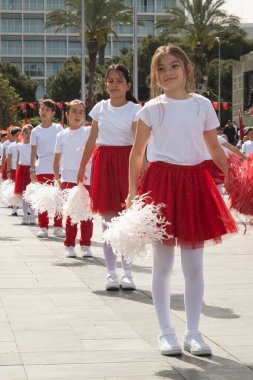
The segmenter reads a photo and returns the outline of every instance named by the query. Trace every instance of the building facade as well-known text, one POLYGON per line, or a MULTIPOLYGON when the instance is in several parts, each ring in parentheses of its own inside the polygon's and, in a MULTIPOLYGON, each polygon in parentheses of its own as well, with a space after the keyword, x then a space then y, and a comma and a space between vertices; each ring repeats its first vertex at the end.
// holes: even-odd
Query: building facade
MULTIPOLYGON (((45 91, 47 78, 53 75, 61 68, 68 57, 81 55, 81 45, 79 37, 77 33, 69 28, 56 34, 53 28, 45 29, 44 27, 47 13, 57 9, 65 9, 65 4, 64 0, 0 0, 0 60, 12 62, 25 74, 37 81, 38 86, 36 95, 38 99, 42 97, 45 91)), ((179 0, 137 0, 137 5, 138 19, 145 21, 145 26, 138 26, 138 39, 159 33, 154 26, 156 21, 160 18, 166 15, 165 9, 170 6, 175 5, 180 6, 179 0)), ((109 36, 108 42, 106 47, 105 56, 109 58, 115 55, 120 55, 122 49, 132 47, 133 27, 124 25, 118 25, 114 28, 118 36, 117 40, 114 36, 109 36)), ((132 6, 132 0, 124 0, 127 6, 132 6)))

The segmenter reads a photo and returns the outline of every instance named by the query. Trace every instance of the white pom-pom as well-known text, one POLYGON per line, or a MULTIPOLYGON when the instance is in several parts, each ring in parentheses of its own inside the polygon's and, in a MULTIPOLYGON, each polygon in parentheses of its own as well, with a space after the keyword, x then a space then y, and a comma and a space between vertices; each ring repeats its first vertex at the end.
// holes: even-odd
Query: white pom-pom
POLYGON ((1 195, 3 203, 4 203, 8 206, 12 206, 19 207, 22 205, 22 198, 21 196, 14 193, 14 190, 15 184, 12 180, 8 179, 9 180, 4 181, 1 186, 1 195))
POLYGON ((118 217, 114 217, 111 222, 107 223, 108 227, 103 234, 103 241, 110 244, 115 254, 122 254, 128 262, 132 262, 135 257, 144 257, 148 255, 148 251, 147 244, 168 239, 172 237, 166 231, 166 226, 170 224, 161 213, 161 208, 166 206, 163 204, 156 205, 152 204, 148 204, 144 201, 149 197, 146 193, 141 196, 135 197, 130 208, 120 213, 118 217))
POLYGON ((28 185, 26 190, 23 195, 25 200, 30 204, 33 209, 39 213, 42 213, 46 211, 51 214, 55 214, 60 217, 62 213, 62 206, 61 191, 59 186, 55 186, 46 184, 33 183, 28 185))
POLYGON ((92 213, 90 205, 90 199, 89 194, 85 187, 82 184, 75 186, 71 189, 63 190, 63 216, 65 217, 70 216, 72 225, 85 220, 92 219, 92 213))

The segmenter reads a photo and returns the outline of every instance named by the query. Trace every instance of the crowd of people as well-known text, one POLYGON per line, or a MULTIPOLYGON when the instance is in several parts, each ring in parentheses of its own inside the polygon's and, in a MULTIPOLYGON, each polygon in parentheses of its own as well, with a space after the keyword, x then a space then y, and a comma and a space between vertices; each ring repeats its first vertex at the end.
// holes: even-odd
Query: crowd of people
MULTIPOLYGON (((1 133, 2 178, 15 181, 15 193, 21 195, 30 181, 51 184, 56 183, 64 189, 72 188, 80 183, 84 185, 90 194, 92 211, 101 215, 103 232, 108 228, 108 223, 123 210, 130 207, 136 195, 150 193, 147 202, 164 203, 163 215, 168 222, 167 233, 171 238, 153 244, 152 296, 160 329, 159 342, 161 355, 178 355, 182 353, 170 317, 171 276, 173 268, 175 245, 180 246, 182 267, 185 283, 186 327, 184 337, 184 349, 195 355, 211 355, 211 349, 198 330, 204 291, 203 258, 204 246, 206 242, 220 243, 224 235, 237 232, 237 227, 220 193, 220 188, 228 171, 226 153, 231 151, 244 159, 253 151, 253 127, 245 130, 245 140, 240 150, 236 146, 238 132, 234 124, 230 121, 222 131, 211 101, 194 92, 193 68, 185 52, 175 45, 166 45, 158 48, 151 61, 151 99, 142 108, 131 93, 131 77, 127 68, 121 64, 111 65, 106 73, 105 85, 109 98, 98 101, 90 112, 91 126, 85 124, 85 105, 79 100, 74 100, 69 103, 66 115, 68 127, 64 129, 61 125, 51 122, 55 112, 55 104, 52 99, 41 100, 39 112, 41 123, 34 128, 28 124, 21 128, 13 127, 1 133)), ((134 290, 136 286, 132 274, 132 263, 121 257, 122 273, 119 278, 116 269, 117 257, 108 243, 102 243, 107 272, 105 290, 134 290)), ((72 258, 76 256, 77 225, 71 223, 71 215, 67 219, 64 229, 62 219, 55 214, 53 235, 64 239, 65 255, 72 258)), ((91 242, 93 230, 92 220, 80 222, 80 242, 82 257, 92 257, 91 242)), ((48 238, 49 218, 47 212, 38 214, 38 238, 48 238)), ((31 206, 23 201, 23 224, 35 224, 35 216, 31 206)), ((16 215, 18 211, 13 206, 11 215, 16 215)))

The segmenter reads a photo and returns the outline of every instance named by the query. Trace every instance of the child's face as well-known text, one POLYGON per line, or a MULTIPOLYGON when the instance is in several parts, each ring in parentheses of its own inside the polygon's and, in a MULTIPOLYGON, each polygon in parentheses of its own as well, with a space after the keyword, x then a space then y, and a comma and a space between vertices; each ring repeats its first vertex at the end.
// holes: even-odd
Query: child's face
POLYGON ((125 98, 126 94, 126 92, 130 90, 131 86, 131 83, 127 83, 126 79, 125 78, 121 73, 116 70, 111 70, 108 74, 108 76, 106 80, 106 87, 107 91, 110 96, 111 99, 124 98, 125 98))
POLYGON ((85 117, 85 112, 84 108, 82 104, 76 104, 72 105, 68 112, 67 111, 66 116, 68 119, 69 124, 70 128, 75 129, 80 128, 85 117))
POLYGON ((169 53, 161 58, 158 64, 157 70, 158 82, 163 89, 165 93, 172 94, 180 92, 185 92, 186 78, 185 72, 182 61, 173 55, 169 53))
POLYGON ((17 132, 14 136, 14 141, 18 141, 20 134, 20 132, 17 132))
POLYGON ((252 141, 253 139, 253 130, 252 130, 248 132, 247 135, 248 139, 252 141))
POLYGON ((29 129, 27 129, 23 131, 22 134, 22 135, 24 142, 29 142, 30 140, 31 130, 29 129))
POLYGON ((42 122, 52 121, 51 120, 54 115, 55 115, 55 111, 43 104, 42 104, 39 110, 39 114, 42 122))

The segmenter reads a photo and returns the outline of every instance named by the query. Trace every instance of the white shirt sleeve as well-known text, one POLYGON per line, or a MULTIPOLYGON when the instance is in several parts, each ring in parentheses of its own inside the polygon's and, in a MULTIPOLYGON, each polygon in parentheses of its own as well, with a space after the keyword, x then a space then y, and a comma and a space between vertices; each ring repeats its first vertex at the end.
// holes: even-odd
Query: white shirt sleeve
POLYGON ((210 101, 208 101, 208 106, 207 115, 204 126, 204 130, 206 131, 218 128, 220 124, 216 113, 210 101))
POLYGON ((37 141, 36 128, 32 130, 30 139, 32 147, 33 146, 37 146, 37 141))
POLYGON ((92 108, 92 109, 89 114, 89 115, 93 120, 98 121, 98 114, 101 108, 102 103, 104 101, 102 101, 98 103, 92 108))
POLYGON ((144 107, 140 108, 140 109, 137 113, 137 120, 140 119, 149 127, 151 128, 152 127, 152 123, 151 116, 150 107, 146 104, 144 107))
POLYGON ((62 132, 61 132, 57 134, 56 138, 56 142, 55 146, 54 153, 62 153, 63 143, 63 136, 62 132))

